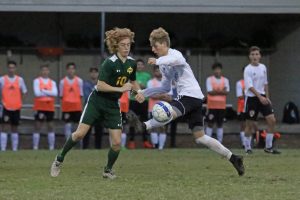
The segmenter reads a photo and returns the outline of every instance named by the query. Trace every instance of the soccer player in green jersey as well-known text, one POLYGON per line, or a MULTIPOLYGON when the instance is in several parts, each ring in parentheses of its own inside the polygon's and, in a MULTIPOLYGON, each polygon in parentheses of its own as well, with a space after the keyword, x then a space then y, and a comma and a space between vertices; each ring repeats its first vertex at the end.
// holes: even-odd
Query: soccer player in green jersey
POLYGON ((104 169, 103 176, 105 178, 113 179, 116 177, 112 170, 114 164, 118 157, 120 151, 122 123, 120 110, 118 100, 121 96, 123 92, 133 90, 138 91, 140 88, 136 80, 136 63, 133 58, 129 57, 129 54, 131 45, 134 41, 134 33, 127 29, 115 28, 106 32, 106 37, 105 41, 112 56, 106 59, 101 66, 101 67, 97 84, 89 96, 87 103, 81 116, 80 123, 77 129, 65 143, 62 150, 56 157, 51 167, 50 173, 53 178, 59 175, 61 166, 68 151, 79 141, 84 138, 91 126, 96 122, 101 121, 106 128, 108 128, 111 141, 111 147, 108 153, 108 162, 104 169))

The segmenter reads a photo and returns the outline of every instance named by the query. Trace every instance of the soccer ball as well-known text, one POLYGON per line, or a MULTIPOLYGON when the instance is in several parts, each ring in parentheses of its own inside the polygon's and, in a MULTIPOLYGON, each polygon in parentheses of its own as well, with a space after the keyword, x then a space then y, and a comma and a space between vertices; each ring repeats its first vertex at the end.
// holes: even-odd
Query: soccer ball
POLYGON ((172 110, 173 112, 172 106, 168 103, 163 101, 159 101, 161 102, 156 103, 153 108, 152 110, 152 114, 153 118, 159 122, 167 122, 172 119, 172 110))

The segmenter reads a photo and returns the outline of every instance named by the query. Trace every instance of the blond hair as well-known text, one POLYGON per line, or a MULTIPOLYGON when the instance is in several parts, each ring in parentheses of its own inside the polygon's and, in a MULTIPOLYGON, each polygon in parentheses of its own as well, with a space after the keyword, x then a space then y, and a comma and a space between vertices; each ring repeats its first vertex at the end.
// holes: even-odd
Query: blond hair
POLYGON ((161 27, 157 28, 159 29, 154 29, 151 33, 149 38, 151 46, 154 46, 155 43, 158 42, 162 44, 164 42, 166 42, 166 44, 169 48, 171 44, 169 35, 167 31, 161 27))
POLYGON ((118 43, 122 40, 126 38, 129 38, 131 43, 135 42, 134 41, 134 39, 135 33, 130 30, 131 29, 125 28, 120 28, 116 27, 111 30, 105 32, 106 38, 105 37, 105 42, 107 46, 110 53, 117 53, 118 45, 118 43))

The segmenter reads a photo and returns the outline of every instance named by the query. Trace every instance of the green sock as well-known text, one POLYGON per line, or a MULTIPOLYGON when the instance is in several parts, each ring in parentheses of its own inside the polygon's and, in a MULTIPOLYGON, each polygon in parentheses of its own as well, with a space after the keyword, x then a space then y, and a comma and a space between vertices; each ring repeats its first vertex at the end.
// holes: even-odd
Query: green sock
POLYGON ((65 143, 62 150, 57 156, 57 160, 61 162, 63 162, 65 156, 70 149, 78 143, 72 140, 72 136, 71 135, 65 143))
POLYGON ((111 147, 108 153, 108 158, 107 167, 106 165, 105 170, 109 170, 112 169, 113 166, 118 157, 120 150, 116 151, 114 151, 111 147))

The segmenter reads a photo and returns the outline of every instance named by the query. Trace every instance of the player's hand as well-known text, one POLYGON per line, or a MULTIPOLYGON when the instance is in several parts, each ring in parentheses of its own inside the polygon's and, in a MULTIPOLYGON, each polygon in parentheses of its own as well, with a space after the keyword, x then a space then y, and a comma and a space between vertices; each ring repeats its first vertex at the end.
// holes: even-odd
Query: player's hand
POLYGON ((262 96, 259 97, 260 102, 264 105, 268 105, 270 102, 266 97, 262 96))
POLYGON ((152 65, 156 65, 156 58, 149 58, 148 60, 148 64, 152 65))
POLYGON ((143 103, 145 101, 145 97, 142 92, 137 92, 139 93, 135 96, 135 100, 139 102, 139 103, 143 103))
POLYGON ((132 88, 132 84, 131 83, 127 83, 123 85, 120 89, 121 92, 130 91, 132 88))

